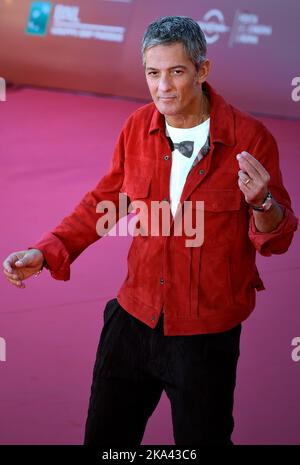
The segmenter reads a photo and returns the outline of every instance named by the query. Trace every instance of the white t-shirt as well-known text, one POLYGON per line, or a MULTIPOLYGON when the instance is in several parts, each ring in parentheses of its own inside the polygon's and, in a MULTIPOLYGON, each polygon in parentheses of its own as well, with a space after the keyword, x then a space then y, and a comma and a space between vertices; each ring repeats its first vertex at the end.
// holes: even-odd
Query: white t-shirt
POLYGON ((166 126, 169 136, 173 143, 179 143, 185 141, 194 141, 194 148, 192 156, 189 158, 181 154, 177 148, 172 151, 172 160, 170 184, 170 191, 171 211, 174 218, 177 209, 187 176, 196 157, 206 141, 209 133, 210 123, 210 117, 206 121, 192 128, 177 128, 170 126, 166 121, 166 126))

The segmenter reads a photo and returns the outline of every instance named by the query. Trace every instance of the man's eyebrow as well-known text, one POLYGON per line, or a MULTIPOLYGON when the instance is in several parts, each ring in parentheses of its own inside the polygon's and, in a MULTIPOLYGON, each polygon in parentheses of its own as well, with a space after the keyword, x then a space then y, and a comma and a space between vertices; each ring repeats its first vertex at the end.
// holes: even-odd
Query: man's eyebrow
MULTIPOLYGON (((173 66, 167 69, 170 69, 168 70, 177 69, 186 69, 186 66, 182 65, 176 65, 174 66, 173 66)), ((146 65, 146 70, 153 70, 157 71, 158 69, 159 68, 151 67, 147 67, 146 65)))
POLYGON ((186 66, 184 65, 177 65, 170 68, 171 69, 178 69, 179 68, 186 69, 186 66))

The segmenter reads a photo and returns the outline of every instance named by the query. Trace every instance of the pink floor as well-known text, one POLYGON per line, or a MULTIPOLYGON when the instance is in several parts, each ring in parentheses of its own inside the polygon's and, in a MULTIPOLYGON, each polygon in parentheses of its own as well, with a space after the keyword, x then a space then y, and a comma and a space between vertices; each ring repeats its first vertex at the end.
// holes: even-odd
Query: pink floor
MULTIPOLYGON (((24 291, 9 285, 5 279, 0 279, 1 304, 0 311, 0 336, 6 340, 6 361, 0 361, 0 444, 81 444, 82 440, 95 352, 102 324, 102 312, 106 301, 114 296, 126 274, 126 256, 131 237, 107 237, 87 249, 72 266, 72 276, 69 282, 55 281, 45 270, 38 278, 27 281, 24 291)), ((141 104, 115 98, 100 98, 43 90, 23 89, 8 91, 7 102, 0 104, 0 160, 1 232, 0 255, 1 261, 12 251, 24 249, 57 224, 63 216, 69 213, 85 192, 95 185, 108 169, 115 139, 126 117, 141 104)), ((258 294, 257 309, 245 324, 242 337, 235 408, 236 427, 233 439, 237 444, 300 444, 300 363, 291 359, 291 340, 300 334, 300 270, 299 233, 286 255, 257 259, 267 290, 258 294)), ((281 164, 285 184, 292 198, 295 212, 300 217, 299 187, 300 155, 300 121, 263 118, 264 122, 277 138, 281 152, 281 164)), ((167 398, 163 395, 159 405, 149 422, 143 439, 143 444, 173 444, 170 410, 167 398)))

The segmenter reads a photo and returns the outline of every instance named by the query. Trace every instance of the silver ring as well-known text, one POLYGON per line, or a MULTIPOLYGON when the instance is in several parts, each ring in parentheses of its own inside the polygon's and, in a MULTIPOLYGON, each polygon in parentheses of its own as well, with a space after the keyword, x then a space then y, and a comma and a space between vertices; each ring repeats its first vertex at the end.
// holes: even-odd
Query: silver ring
POLYGON ((245 182, 244 180, 244 184, 247 185, 251 180, 249 177, 245 182))

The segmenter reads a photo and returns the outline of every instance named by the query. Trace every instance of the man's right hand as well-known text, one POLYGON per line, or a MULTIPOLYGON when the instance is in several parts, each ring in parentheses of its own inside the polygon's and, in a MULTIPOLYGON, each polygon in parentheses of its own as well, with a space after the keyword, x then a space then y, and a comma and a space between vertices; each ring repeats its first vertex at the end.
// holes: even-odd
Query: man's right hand
POLYGON ((5 276, 10 283, 20 288, 25 288, 25 284, 21 281, 26 279, 40 271, 43 265, 44 261, 44 255, 40 250, 36 249, 30 249, 28 250, 18 251, 11 254, 4 260, 3 265, 3 271, 5 276))

